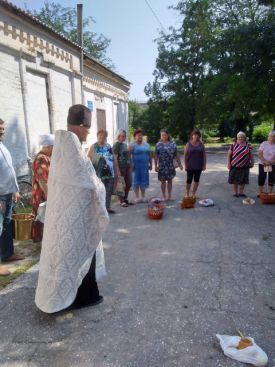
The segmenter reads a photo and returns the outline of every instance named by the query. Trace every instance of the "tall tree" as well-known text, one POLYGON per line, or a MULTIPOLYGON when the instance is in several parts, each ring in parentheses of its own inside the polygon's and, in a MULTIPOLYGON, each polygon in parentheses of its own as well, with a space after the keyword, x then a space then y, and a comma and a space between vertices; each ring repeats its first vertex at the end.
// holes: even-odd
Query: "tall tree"
POLYGON ((171 132, 185 139, 196 122, 197 106, 199 102, 199 88, 207 70, 207 63, 210 41, 212 34, 212 28, 211 13, 208 0, 199 0, 193 1, 180 2, 176 8, 179 11, 183 18, 182 26, 177 30, 173 28, 169 35, 163 35, 159 40, 159 53, 156 64, 155 79, 154 86, 155 90, 147 87, 147 92, 152 92, 152 99, 157 90, 158 97, 167 98, 167 108, 166 121, 171 132))
MULTIPOLYGON (((65 7, 58 3, 46 1, 39 11, 27 9, 31 13, 40 20, 58 32, 62 33, 65 36, 72 41, 77 43, 77 16, 75 8, 65 7)), ((107 49, 110 43, 110 39, 106 38, 104 35, 95 33, 90 30, 94 21, 92 17, 88 17, 83 19, 83 47, 86 54, 96 59, 107 66, 114 68, 113 63, 107 55, 107 49)))
POLYGON ((256 0, 185 0, 179 2, 176 8, 180 13, 183 19, 182 26, 177 30, 172 28, 169 35, 162 35, 159 41, 159 54, 156 65, 155 78, 153 85, 148 85, 146 89, 152 100, 166 99, 167 109, 163 115, 170 124, 174 132, 183 137, 188 129, 192 128, 195 124, 202 127, 230 123, 237 129, 244 129, 253 123, 253 118, 274 113, 274 80, 275 56, 274 52, 275 36, 274 7, 261 4, 256 0))

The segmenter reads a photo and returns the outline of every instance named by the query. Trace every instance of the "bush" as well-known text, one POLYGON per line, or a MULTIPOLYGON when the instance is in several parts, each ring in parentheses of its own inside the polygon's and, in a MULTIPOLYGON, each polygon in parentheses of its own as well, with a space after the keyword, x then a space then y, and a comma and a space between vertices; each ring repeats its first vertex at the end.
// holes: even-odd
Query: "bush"
POLYGON ((252 134, 252 138, 254 142, 260 143, 266 140, 267 140, 268 134, 272 129, 273 127, 273 122, 271 121, 266 121, 264 122, 263 122, 259 125, 255 127, 252 134))

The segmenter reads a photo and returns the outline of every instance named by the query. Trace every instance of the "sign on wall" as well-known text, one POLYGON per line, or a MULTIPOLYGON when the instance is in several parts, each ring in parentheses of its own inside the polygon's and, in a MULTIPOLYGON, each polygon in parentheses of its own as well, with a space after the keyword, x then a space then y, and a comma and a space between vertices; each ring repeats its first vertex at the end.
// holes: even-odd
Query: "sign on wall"
POLYGON ((92 113, 93 110, 93 101, 88 100, 87 102, 87 106, 92 113))

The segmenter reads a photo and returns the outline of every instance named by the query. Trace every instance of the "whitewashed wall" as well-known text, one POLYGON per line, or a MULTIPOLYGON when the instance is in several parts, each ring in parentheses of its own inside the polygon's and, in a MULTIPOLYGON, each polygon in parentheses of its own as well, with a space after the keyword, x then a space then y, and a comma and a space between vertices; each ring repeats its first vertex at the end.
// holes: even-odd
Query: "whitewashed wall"
MULTIPOLYGON (((19 174, 24 173, 28 156, 34 156, 39 149, 38 142, 39 134, 49 133, 59 129, 66 129, 67 124, 66 120, 69 107, 73 104, 82 103, 80 64, 80 52, 78 48, 59 38, 40 25, 36 25, 1 7, 0 12, 0 116, 6 123, 7 132, 5 142, 13 157, 14 163, 19 174)), ((109 135, 108 141, 113 144, 115 131, 121 127, 127 130, 128 126, 128 118, 125 112, 127 108, 128 89, 117 81, 114 76, 107 77, 108 71, 97 64, 96 68, 84 67, 84 103, 93 102, 92 127, 89 143, 96 141, 97 125, 96 109, 105 110, 106 116, 106 125, 109 135)))
POLYGON ((6 122, 5 126, 6 128, 5 144, 11 153, 15 166, 19 168, 27 155, 27 145, 25 123, 23 105, 21 85, 20 79, 18 58, 14 55, 6 53, 0 45, 0 47, 0 93, 0 118, 6 122))

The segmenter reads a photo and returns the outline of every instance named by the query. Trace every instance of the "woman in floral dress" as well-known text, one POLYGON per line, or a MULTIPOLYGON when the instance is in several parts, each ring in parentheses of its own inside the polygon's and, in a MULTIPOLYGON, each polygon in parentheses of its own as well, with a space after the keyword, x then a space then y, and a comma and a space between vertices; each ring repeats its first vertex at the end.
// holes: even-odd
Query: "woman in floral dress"
POLYGON ((158 172, 158 179, 161 183, 161 188, 163 200, 171 200, 172 188, 172 181, 176 174, 175 163, 179 166, 181 170, 183 169, 177 149, 175 142, 171 141, 170 136, 167 129, 162 129, 160 133, 160 140, 157 144, 155 150, 155 171, 158 172))
POLYGON ((40 144, 42 148, 38 153, 34 159, 32 166, 33 177, 32 178, 32 201, 33 213, 36 217, 39 204, 47 200, 47 186, 49 171, 52 152, 54 141, 54 135, 40 135, 40 144))

